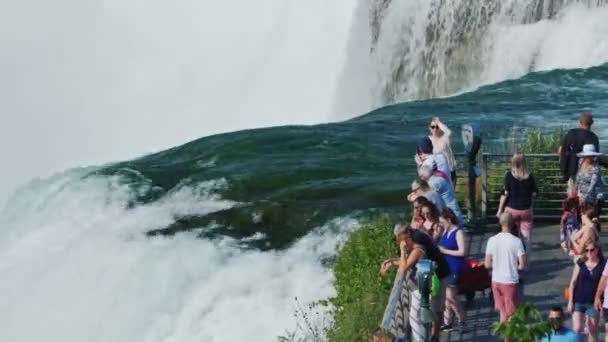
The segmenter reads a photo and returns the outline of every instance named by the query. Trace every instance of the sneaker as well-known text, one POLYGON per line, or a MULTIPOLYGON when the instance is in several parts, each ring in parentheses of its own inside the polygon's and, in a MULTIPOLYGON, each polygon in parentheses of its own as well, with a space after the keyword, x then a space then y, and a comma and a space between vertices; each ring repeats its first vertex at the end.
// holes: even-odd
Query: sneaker
POLYGON ((442 331, 450 331, 454 330, 454 328, 452 324, 445 324, 440 327, 441 332, 442 331))

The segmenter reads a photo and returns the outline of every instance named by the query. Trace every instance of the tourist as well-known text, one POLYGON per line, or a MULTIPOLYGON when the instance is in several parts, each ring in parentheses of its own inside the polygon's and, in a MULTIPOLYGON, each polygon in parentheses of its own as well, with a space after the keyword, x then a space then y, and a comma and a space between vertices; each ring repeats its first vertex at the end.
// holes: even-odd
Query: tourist
POLYGON ((425 219, 422 213, 422 207, 427 204, 431 202, 424 196, 417 196, 412 203, 413 209, 411 224, 411 227, 415 229, 419 229, 423 226, 425 219))
POLYGON ((591 127, 593 123, 592 113, 588 112, 581 113, 579 121, 580 127, 569 130, 563 138, 558 150, 560 161, 560 167, 564 181, 568 181, 568 194, 575 192, 575 176, 576 178, 579 163, 577 154, 583 151, 583 146, 587 144, 591 144, 595 147, 595 151, 599 152, 599 140, 596 134, 591 131, 591 127))
MULTIPOLYGON (((405 274, 414 269, 419 260, 424 259, 429 259, 435 262, 437 269, 434 271, 440 280, 440 287, 439 294, 435 297, 431 297, 430 302, 431 308, 435 311, 437 319, 432 323, 431 341, 438 341, 440 322, 440 318, 442 315, 445 298, 445 284, 450 271, 448 263, 428 235, 420 231, 411 228, 405 223, 401 223, 395 226, 394 232, 401 249, 401 257, 397 259, 389 259, 384 261, 381 266, 381 274, 384 274, 394 266, 398 266, 397 274, 405 274)), ((415 273, 413 270, 408 278, 410 290, 410 301, 409 320, 413 341, 422 341, 424 337, 424 330, 419 320, 421 295, 415 279, 415 273)))
POLYGON ((522 153, 516 152, 513 156, 511 162, 511 169, 505 174, 503 192, 500 199, 499 206, 496 216, 500 217, 503 212, 511 213, 514 223, 518 228, 526 248, 527 254, 530 254, 531 231, 533 224, 533 201, 538 191, 534 177, 529 171, 525 157, 522 153))
POLYGON ((585 256, 584 253, 584 246, 588 244, 597 242, 599 239, 599 234, 597 229, 597 225, 599 221, 596 213, 594 208, 590 208, 583 212, 581 216, 582 225, 580 229, 574 233, 571 237, 573 252, 574 261, 578 262, 580 258, 585 256))
POLYGON ((439 194, 431 189, 427 182, 420 180, 414 180, 411 185, 412 191, 407 197, 408 201, 413 202, 417 197, 422 196, 426 197, 427 199, 435 205, 440 212, 445 208, 445 204, 443 200, 439 194))
POLYGON ((436 206, 432 203, 428 203, 423 205, 421 209, 421 213, 425 220, 421 228, 432 238, 434 242, 438 242, 441 239, 443 231, 443 227, 440 223, 440 213, 436 206))
POLYGON ((447 159, 450 172, 450 179, 453 185, 456 186, 456 161, 453 154, 450 142, 451 131, 438 117, 434 117, 431 122, 429 126, 430 132, 431 133, 429 137, 431 139, 433 147, 433 154, 443 153, 447 159))
POLYGON ((599 200, 604 188, 604 184, 602 176, 601 167, 596 159, 602 154, 597 152, 596 151, 595 146, 591 144, 583 145, 583 152, 576 154, 581 160, 579 168, 576 174, 575 187, 575 192, 579 199, 579 203, 582 210, 590 208, 595 208, 598 215, 600 214, 599 207, 599 200))
POLYGON ((563 202, 563 212, 561 217, 560 226, 560 244, 562 248, 566 254, 570 255, 573 250, 573 247, 571 239, 574 234, 579 230, 580 226, 579 220, 580 214, 578 199, 576 196, 570 196, 563 202))
POLYGON ((500 215, 499 222, 501 228, 500 232, 489 239, 486 246, 485 267, 492 270, 492 291, 495 304, 495 308, 500 314, 500 321, 505 322, 514 314, 520 302, 519 284, 519 272, 525 270, 526 258, 523 243, 520 238, 513 234, 513 220, 512 216, 509 212, 505 212, 500 215))
POLYGON ((585 260, 575 265, 572 275, 569 288, 571 295, 568 302, 568 311, 573 314, 573 328, 579 335, 583 333, 583 323, 585 323, 589 336, 589 341, 597 341, 597 328, 599 313, 595 307, 595 298, 598 287, 606 262, 597 243, 592 242, 585 245, 585 260))
POLYGON ((459 225, 462 225, 464 222, 461 210, 458 204, 454 190, 450 184, 443 178, 434 174, 432 171, 432 169, 427 166, 422 166, 419 170, 419 176, 422 180, 427 182, 432 190, 436 191, 440 195, 447 207, 449 207, 456 214, 459 219, 459 225))
POLYGON ((582 338, 575 332, 571 329, 564 326, 564 319, 563 310, 561 306, 557 305, 551 308, 549 315, 549 319, 551 326, 551 335, 542 338, 539 342, 582 342, 582 338))
MULTIPOLYGON (((599 283, 598 287, 596 291, 594 303, 595 303, 595 309, 603 314, 601 314, 605 321, 605 331, 608 332, 608 270, 608 261, 603 269, 602 276, 599 283)), ((608 333, 605 337, 605 342, 608 342, 608 333)))
POLYGON ((459 222, 457 217, 451 209, 447 208, 441 213, 440 222, 444 228, 444 232, 439 242, 439 249, 446 259, 450 268, 450 274, 447 281, 446 288, 446 298, 444 314, 444 324, 440 330, 451 331, 454 327, 452 316, 452 312, 456 317, 456 328, 462 332, 464 331, 464 315, 458 295, 460 279, 465 265, 464 257, 466 253, 467 248, 463 231, 459 226, 459 222))
POLYGON ((429 167, 433 172, 436 175, 446 180, 453 190, 453 184, 450 177, 451 172, 449 166, 448 158, 442 153, 433 153, 433 143, 429 137, 424 137, 420 141, 415 158, 418 168, 425 166, 429 167))

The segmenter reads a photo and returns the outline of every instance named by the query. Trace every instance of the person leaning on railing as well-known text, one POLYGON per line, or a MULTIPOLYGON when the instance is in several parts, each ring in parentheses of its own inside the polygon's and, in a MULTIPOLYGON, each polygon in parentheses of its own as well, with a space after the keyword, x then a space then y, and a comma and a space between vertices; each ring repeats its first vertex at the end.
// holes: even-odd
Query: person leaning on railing
POLYGON ((436 206, 441 213, 446 206, 443 200, 438 193, 431 189, 427 182, 420 180, 413 181, 411 186, 412 192, 407 195, 408 202, 414 202, 418 197, 423 196, 436 206))
POLYGON ((442 198, 446 206, 453 210, 459 219, 460 225, 464 223, 462 212, 459 205, 453 188, 449 182, 443 178, 433 173, 432 169, 424 165, 418 169, 420 179, 428 183, 431 189, 437 192, 442 198))
MULTIPOLYGON (((420 314, 421 292, 416 283, 410 276, 415 276, 415 272, 410 272, 420 260, 428 258, 436 263, 437 267, 435 273, 440 281, 440 287, 439 292, 436 297, 431 298, 431 308, 436 312, 436 319, 433 324, 431 341, 438 341, 440 322, 443 313, 445 297, 445 287, 450 270, 448 262, 440 252, 438 248, 428 235, 418 230, 410 228, 407 223, 403 222, 396 225, 394 229, 394 233, 401 250, 401 254, 400 258, 389 259, 384 261, 381 265, 380 271, 382 275, 386 274, 391 268, 397 266, 397 277, 404 277, 409 273, 407 281, 410 288, 409 311, 409 324, 411 328, 413 342, 423 342, 424 330, 420 320, 420 314)), ((385 318, 395 314, 385 312, 385 318)), ((389 298, 389 305, 391 305, 391 298, 389 298)))

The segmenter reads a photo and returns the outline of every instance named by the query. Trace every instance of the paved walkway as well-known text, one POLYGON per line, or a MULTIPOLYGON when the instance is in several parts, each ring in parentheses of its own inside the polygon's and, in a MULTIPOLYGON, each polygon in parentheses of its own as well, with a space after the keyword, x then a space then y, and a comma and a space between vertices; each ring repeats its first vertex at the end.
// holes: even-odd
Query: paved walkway
MULTIPOLYGON (((568 286, 573 266, 572 262, 566 257, 559 247, 559 227, 555 225, 544 225, 533 228, 532 235, 532 252, 530 269, 525 276, 524 296, 523 301, 528 302, 534 302, 542 313, 547 313, 552 305, 559 304, 566 310, 566 304, 563 294, 564 288, 568 286)), ((461 334, 456 332, 442 333, 441 341, 502 341, 491 334, 492 323, 499 320, 498 314, 493 309, 493 302, 488 295, 489 289, 484 297, 479 291, 475 298, 466 311, 466 318, 468 326, 468 332, 461 334)), ((485 246, 488 239, 493 233, 469 235, 469 258, 476 260, 483 260, 485 252, 485 246)), ((601 241, 607 241, 606 234, 602 234, 601 241)), ((572 327, 569 319, 566 326, 572 327)))

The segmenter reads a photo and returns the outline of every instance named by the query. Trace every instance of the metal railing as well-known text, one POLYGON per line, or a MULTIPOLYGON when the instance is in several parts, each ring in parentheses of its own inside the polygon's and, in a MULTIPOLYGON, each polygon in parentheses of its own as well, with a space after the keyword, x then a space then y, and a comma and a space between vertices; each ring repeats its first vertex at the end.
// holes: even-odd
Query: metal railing
MULTIPOLYGON (((531 173, 534 177, 539 191, 533 205, 535 219, 559 220, 562 213, 561 203, 567 196, 566 190, 567 186, 562 180, 557 154, 526 154, 526 159, 531 173)), ((504 181, 504 176, 510 169, 511 154, 481 153, 478 157, 478 165, 481 170, 481 176, 477 179, 476 210, 470 216, 484 223, 493 218, 497 210, 504 181)), ((457 154, 457 171, 458 177, 456 191, 461 207, 468 213, 467 199, 468 185, 468 165, 463 154, 457 154)))

